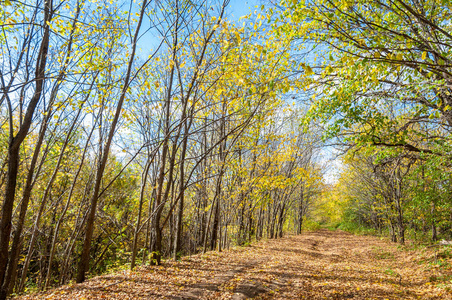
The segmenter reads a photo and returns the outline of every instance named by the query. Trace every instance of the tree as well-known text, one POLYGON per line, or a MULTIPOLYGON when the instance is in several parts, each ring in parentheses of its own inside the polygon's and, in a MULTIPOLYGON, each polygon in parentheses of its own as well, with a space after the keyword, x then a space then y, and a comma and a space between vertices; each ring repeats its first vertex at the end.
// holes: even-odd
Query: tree
MULTIPOLYGON (((375 204, 379 202, 386 210, 386 216, 391 228, 398 228, 398 234, 403 242, 405 217, 401 216, 407 207, 402 202, 415 190, 409 179, 420 165, 424 164, 429 166, 441 164, 443 171, 450 172, 450 104, 451 100, 450 79, 451 44, 450 25, 450 15, 443 12, 451 9, 450 2, 432 0, 420 2, 407 0, 337 1, 326 0, 322 1, 283 1, 281 10, 269 17, 273 18, 277 34, 291 41, 295 48, 294 59, 298 61, 298 68, 300 75, 300 89, 310 89, 310 112, 305 124, 317 119, 326 124, 325 137, 346 151, 366 151, 363 160, 371 159, 376 169, 360 180, 367 189, 360 189, 371 194, 375 204)), ((435 202, 427 201, 432 208, 435 202)))
MULTIPOLYGON (((20 146, 26 137, 30 128, 34 115, 44 89, 46 65, 49 48, 50 32, 49 24, 53 17, 54 12, 52 0, 46 0, 43 5, 42 11, 44 15, 42 19, 42 26, 43 30, 39 50, 37 55, 34 79, 35 84, 33 92, 26 109, 25 115, 20 117, 19 128, 15 134, 15 119, 13 109, 13 101, 10 96, 10 91, 13 81, 6 85, 5 81, 5 76, 13 77, 14 73, 9 71, 7 74, 1 74, 1 79, 3 93, 1 99, 7 103, 9 121, 8 169, 2 208, 2 216, 0 226, 1 230, 0 239, 0 284, 2 288, 0 292, 0 299, 6 299, 7 288, 3 287, 8 260, 8 250, 10 237, 12 213, 15 199, 18 170, 20 146)), ((25 36, 24 43, 24 48, 28 46, 30 39, 25 36)), ((23 58, 19 57, 15 70, 17 71, 23 58)), ((36 13, 40 8, 36 7, 36 13)))
POLYGON ((307 81, 313 88, 317 89, 317 96, 311 108, 312 117, 326 120, 334 116, 329 123, 329 138, 343 133, 347 143, 376 145, 403 148, 416 155, 422 152, 443 155, 448 148, 443 143, 450 128, 450 110, 449 65, 452 46, 449 31, 450 16, 444 12, 450 9, 450 3, 436 0, 422 2, 402 0, 338 2, 327 0, 315 2, 303 1, 284 2, 286 10, 281 14, 287 17, 281 24, 281 31, 291 40, 313 42, 317 59, 308 63, 302 62, 304 73, 312 78, 307 81), (438 134, 426 141, 419 126, 436 128, 438 134), (383 130, 396 125, 395 134, 383 130), (410 136, 406 135, 409 128, 414 129, 410 136), (356 131, 356 124, 365 125, 356 131))
POLYGON ((80 257, 80 261, 76 281, 79 283, 85 281, 85 274, 88 269, 90 250, 97 204, 103 175, 107 162, 111 145, 121 113, 123 104, 129 87, 132 75, 132 68, 135 58, 136 49, 142 23, 147 5, 147 1, 143 0, 141 4, 141 8, 134 35, 130 37, 133 40, 126 73, 123 82, 121 93, 119 97, 113 119, 109 127, 108 136, 101 153, 100 152, 99 164, 97 169, 95 183, 87 220, 83 249, 80 257))

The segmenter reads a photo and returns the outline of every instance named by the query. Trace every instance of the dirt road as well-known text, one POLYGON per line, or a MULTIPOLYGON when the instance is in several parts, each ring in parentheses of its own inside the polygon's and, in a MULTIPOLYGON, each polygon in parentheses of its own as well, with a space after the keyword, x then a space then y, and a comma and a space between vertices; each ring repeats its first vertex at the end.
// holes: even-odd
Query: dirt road
POLYGON ((341 231, 320 230, 315 232, 306 232, 299 236, 289 236, 282 239, 262 241, 252 246, 188 257, 179 262, 166 262, 161 267, 148 267, 132 272, 126 271, 94 278, 82 284, 75 284, 20 299, 212 299, 245 299, 249 298, 262 299, 452 299, 452 269, 446 265, 452 262, 448 257, 441 258, 439 250, 403 250, 395 244, 375 237, 357 236, 341 231))

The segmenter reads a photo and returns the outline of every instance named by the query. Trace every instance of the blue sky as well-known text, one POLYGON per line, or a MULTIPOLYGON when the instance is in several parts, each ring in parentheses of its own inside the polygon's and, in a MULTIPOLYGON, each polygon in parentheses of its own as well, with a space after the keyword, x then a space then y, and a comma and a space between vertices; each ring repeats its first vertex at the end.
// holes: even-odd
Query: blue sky
MULTIPOLYGON (((249 14, 250 12, 259 11, 257 7, 263 4, 264 0, 231 0, 226 10, 226 16, 228 20, 234 21, 238 21, 240 17, 249 14)), ((154 31, 146 32, 145 31, 149 24, 148 20, 145 18, 143 21, 143 26, 141 39, 139 41, 140 48, 138 50, 139 56, 146 57, 154 51, 158 46, 161 41, 158 35, 154 31)), ((138 9, 138 7, 134 7, 134 9, 138 9)))
POLYGON ((231 18, 233 19, 237 19, 244 15, 248 14, 256 9, 255 7, 261 3, 263 1, 257 0, 231 0, 230 5, 231 18))

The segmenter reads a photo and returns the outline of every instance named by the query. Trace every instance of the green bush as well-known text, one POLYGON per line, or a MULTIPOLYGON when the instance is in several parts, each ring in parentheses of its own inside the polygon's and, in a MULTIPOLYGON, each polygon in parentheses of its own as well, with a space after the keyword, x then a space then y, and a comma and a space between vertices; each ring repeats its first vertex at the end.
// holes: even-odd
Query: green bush
POLYGON ((318 222, 308 219, 303 222, 303 226, 302 226, 304 230, 311 230, 309 231, 317 230, 321 228, 321 226, 318 222))
POLYGON ((361 224, 356 223, 352 222, 342 222, 337 228, 354 234, 367 235, 374 235, 378 233, 375 230, 375 229, 364 226, 361 224))

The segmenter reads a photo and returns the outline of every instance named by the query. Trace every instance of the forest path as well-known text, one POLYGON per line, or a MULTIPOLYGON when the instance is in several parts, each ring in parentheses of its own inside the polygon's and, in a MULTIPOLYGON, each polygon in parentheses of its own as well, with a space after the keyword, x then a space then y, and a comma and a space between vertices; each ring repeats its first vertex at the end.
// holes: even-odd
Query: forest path
MULTIPOLYGON (((169 261, 158 267, 145 267, 133 272, 127 271, 93 278, 82 284, 76 284, 21 298, 22 299, 205 299, 245 299, 249 298, 262 299, 452 299, 452 292, 445 289, 447 285, 451 287, 452 273, 446 274, 433 264, 426 263, 418 264, 422 260, 431 261, 436 250, 400 250, 396 244, 372 236, 357 236, 341 231, 320 230, 312 232, 304 232, 298 236, 289 236, 281 239, 260 241, 249 247, 236 248, 221 252, 210 252, 185 258, 179 262, 169 261), (438 281, 442 278, 448 280, 438 281)), ((438 252, 433 258, 438 261, 438 252)), ((443 265, 448 261, 442 259, 443 265)))

